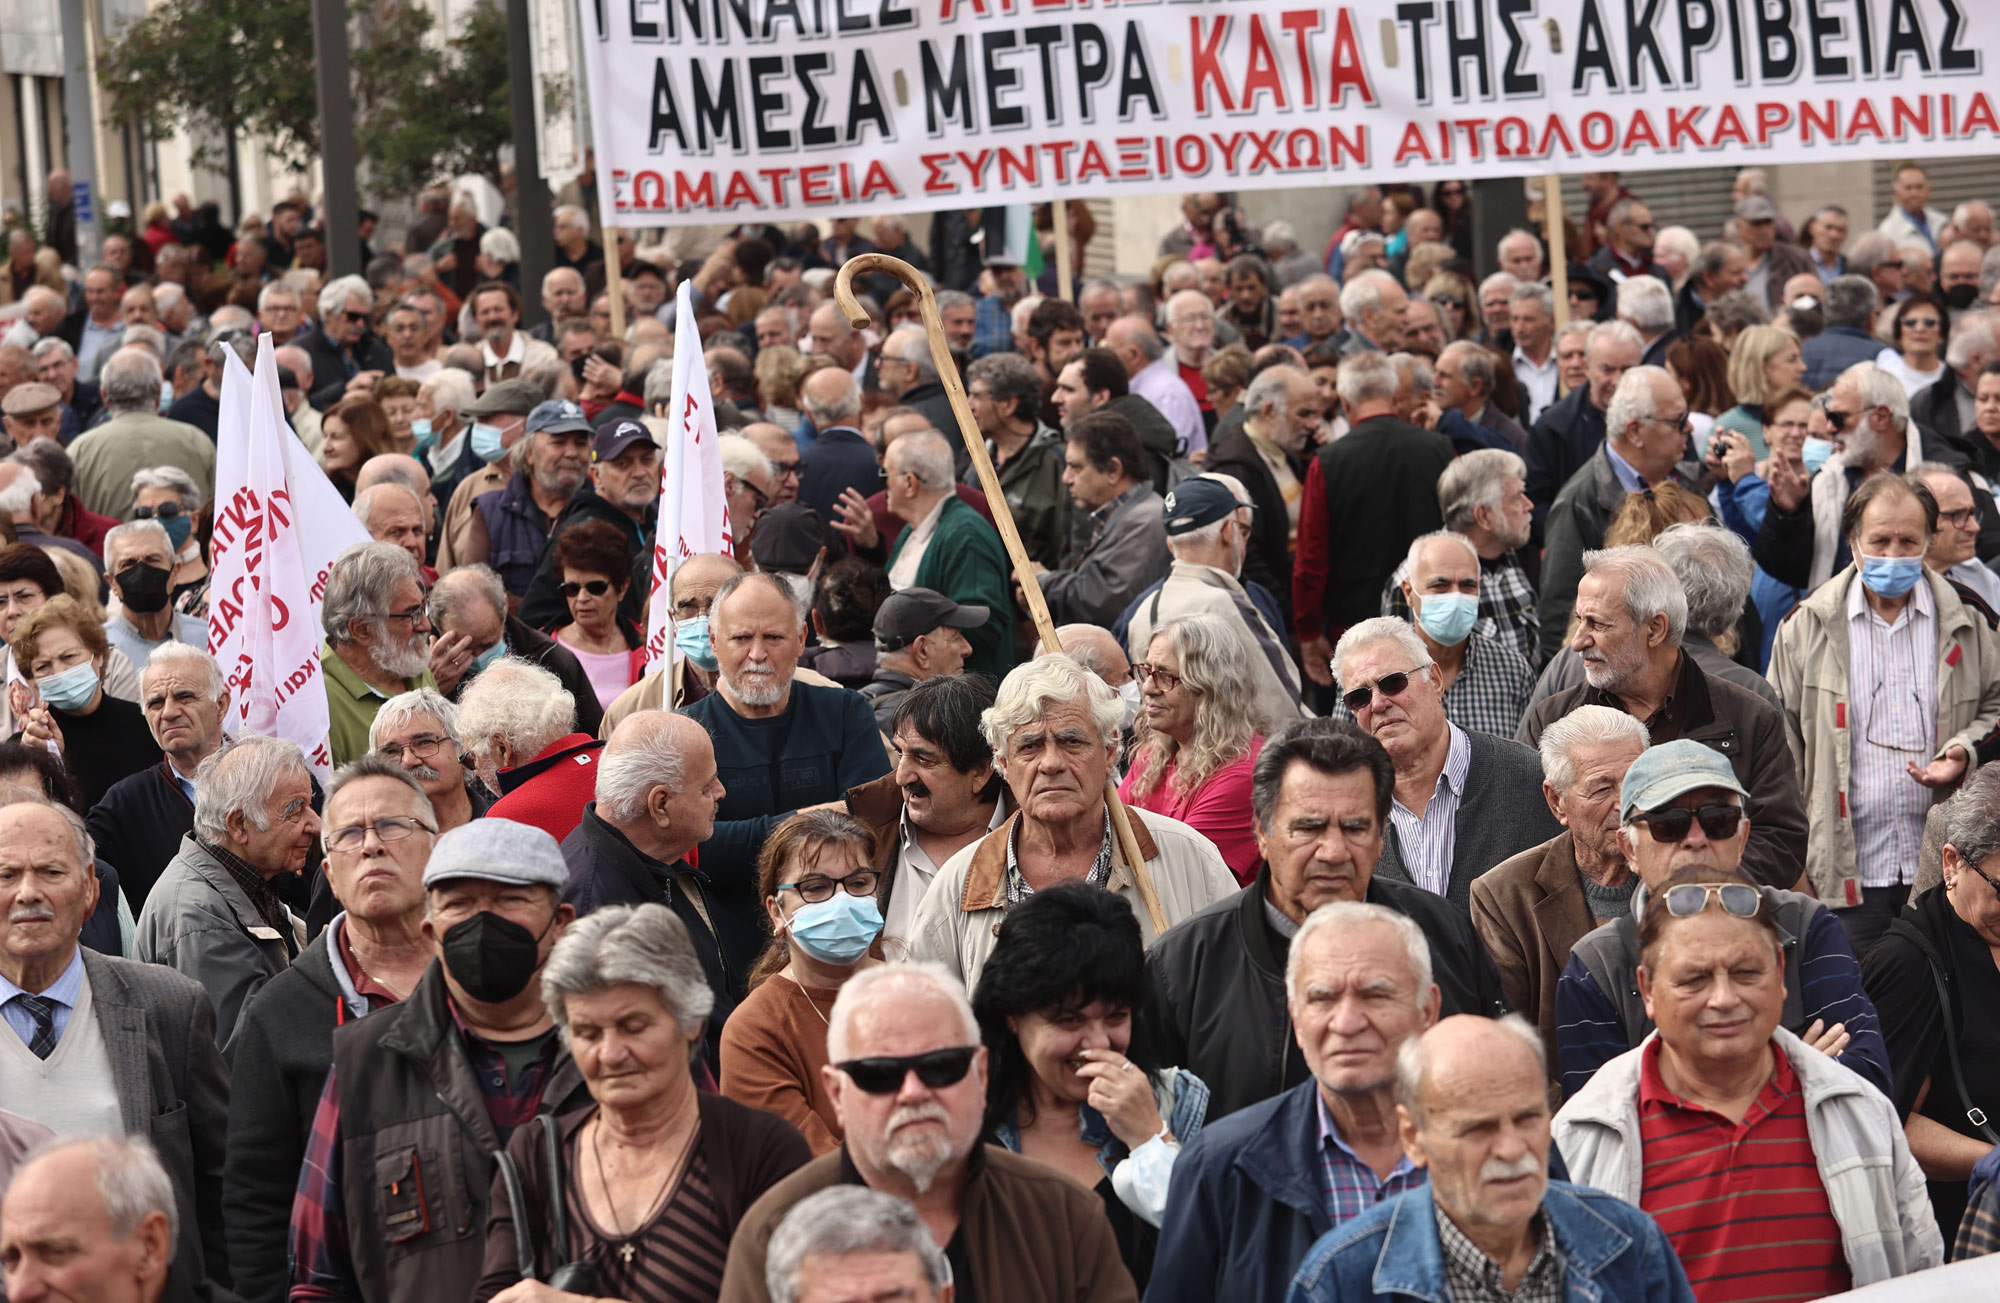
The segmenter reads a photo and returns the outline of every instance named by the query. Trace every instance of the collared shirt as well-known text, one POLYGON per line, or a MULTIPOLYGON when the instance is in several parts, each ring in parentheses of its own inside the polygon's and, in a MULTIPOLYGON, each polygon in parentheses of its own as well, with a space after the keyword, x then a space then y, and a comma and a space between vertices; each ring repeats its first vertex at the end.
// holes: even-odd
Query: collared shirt
POLYGON ((980 297, 975 306, 975 332, 970 354, 975 359, 997 352, 1010 351, 1014 348, 1010 308, 1000 296, 996 294, 980 297))
POLYGON ((1272 475, 1285 504, 1288 523, 1288 547, 1295 547, 1303 494, 1303 483, 1294 471, 1289 459, 1277 444, 1251 432, 1245 425, 1244 433, 1272 475))
POLYGON ((941 514, 946 504, 954 499, 955 494, 945 493, 927 514, 911 531, 910 537, 904 544, 889 574, 892 587, 899 591, 913 585, 925 554, 938 526, 941 514))
MULTIPOLYGON (((1539 642, 1538 596, 1515 550, 1492 559, 1482 558, 1478 615, 1472 632, 1516 649, 1533 668, 1537 661, 1539 642)), ((1382 613, 1414 624, 1413 610, 1402 592, 1401 585, 1410 575, 1407 558, 1394 571, 1385 587, 1382 613)))
MULTIPOLYGON (((1640 721, 1647 727, 1652 746, 1679 739, 1685 725, 1685 685, 1691 659, 1683 653, 1670 691, 1653 715, 1640 721)), ((1587 683, 1583 704, 1604 705, 1631 714, 1624 700, 1612 692, 1587 683)))
POLYGON ((1379 1203, 1425 1184, 1427 1171, 1412 1164, 1407 1154, 1399 1155, 1396 1165, 1386 1178, 1380 1176, 1342 1140, 1322 1094, 1315 1090, 1318 1122, 1317 1149, 1321 1196, 1333 1230, 1379 1203))
POLYGON ((1649 485, 1638 470, 1612 448, 1608 440, 1604 445, 1604 451, 1622 488, 1628 493, 1642 492, 1649 485))
POLYGON ((1543 1214, 1537 1211, 1531 1227, 1537 1239, 1537 1248, 1518 1286, 1511 1292, 1504 1287, 1504 1266, 1494 1261, 1459 1229, 1442 1208, 1433 1204, 1451 1303, 1560 1303, 1564 1296, 1564 1262, 1543 1214))
MULTIPOLYGON (((1017 857, 1017 844, 1022 824, 1018 822, 1006 842, 1006 899, 1009 907, 1021 904, 1034 894, 1034 890, 1026 881, 1017 857)), ((1113 837, 1110 817, 1107 810, 1104 819, 1104 833, 1099 852, 1084 880, 1089 885, 1104 888, 1109 884, 1113 850, 1113 837)))
POLYGON ((1502 737, 1513 737, 1531 698, 1536 678, 1530 663, 1509 647, 1476 633, 1468 636, 1460 672, 1443 695, 1443 704, 1448 721, 1462 729, 1483 732, 1502 737))
POLYGON ((93 317, 85 316, 76 352, 79 380, 94 380, 103 360, 114 350, 122 337, 123 323, 115 321, 111 326, 99 326, 93 317))
POLYGON ((24 1006, 17 1002, 16 997, 32 994, 52 1002, 51 1019, 56 1039, 59 1043, 82 992, 85 977, 80 945, 73 952, 72 959, 61 975, 43 991, 31 994, 0 975, 0 1016, 21 1038, 23 1044, 32 1044, 37 1028, 36 1021, 24 1006))
POLYGON ((1928 581, 1920 579, 1893 625, 1881 618, 1866 602, 1865 587, 1857 576, 1850 585, 1847 604, 1849 660, 1847 715, 1850 735, 1850 786, 1845 798, 1853 829, 1857 865, 1863 887, 1888 887, 1913 880, 1932 792, 1908 776, 1907 763, 1928 764, 1936 748, 1937 693, 1936 682, 1937 628, 1935 605, 1928 581))
POLYGON ((356 994, 367 1000, 370 1011, 399 1002, 402 997, 369 974, 356 959, 351 944, 347 919, 343 916, 334 928, 335 940, 341 963, 348 975, 356 994))
POLYGON ((1450 738, 1446 760, 1422 816, 1413 813, 1398 800, 1392 800, 1391 821, 1397 832, 1404 865, 1413 883, 1442 897, 1447 890, 1455 846, 1455 821, 1463 794, 1470 761, 1470 738, 1457 724, 1447 722, 1450 738))
POLYGON ((223 847, 204 838, 196 837, 197 844, 218 861, 245 892, 262 920, 280 934, 289 953, 296 953, 296 938, 286 911, 267 878, 253 866, 223 847))
MULTIPOLYGON (((940 867, 923 848, 906 806, 900 817, 897 861, 893 870, 896 876, 882 935, 885 942, 906 943, 913 929, 917 909, 940 867)), ((986 831, 992 831, 1003 825, 1007 817, 1005 801, 997 801, 986 831)))
POLYGON ((1207 447, 1207 432, 1195 394, 1181 378, 1179 366, 1172 353, 1164 353, 1161 357, 1131 376, 1128 390, 1150 402, 1176 429, 1178 453, 1184 456, 1207 447))
POLYGON ((1814 268, 1823 283, 1829 283, 1845 273, 1845 256, 1836 253, 1831 264, 1822 262, 1816 250, 1809 248, 1808 253, 1814 268))
POLYGON ((527 349, 527 336, 519 330, 511 332, 509 349, 504 355, 495 352, 491 345, 483 340, 480 344, 485 376, 487 382, 518 377, 527 349))
POLYGON ((1537 365, 1517 343, 1512 354, 1513 370, 1518 383, 1529 399, 1529 411, 1524 415, 1522 425, 1529 426, 1556 401, 1559 384, 1559 369, 1555 350, 1552 346, 1545 361, 1537 365))

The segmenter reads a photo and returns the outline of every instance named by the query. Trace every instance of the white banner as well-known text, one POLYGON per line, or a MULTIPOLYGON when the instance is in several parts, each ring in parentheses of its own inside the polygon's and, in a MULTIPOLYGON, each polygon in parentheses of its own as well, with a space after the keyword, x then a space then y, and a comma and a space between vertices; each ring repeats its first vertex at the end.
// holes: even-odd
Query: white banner
POLYGON ((328 709, 321 669, 321 609, 332 563, 345 548, 370 538, 291 429, 282 404, 270 335, 259 335, 255 376, 228 349, 220 404, 208 643, 224 674, 233 700, 224 727, 231 736, 247 730, 298 742, 322 786, 331 775, 328 709))
POLYGON ((1200 0, 579 0, 604 221, 621 225, 791 219, 1081 198, 1572 172, 1921 157, 1992 150, 2000 79, 1984 70, 1984 48, 2000 42, 2000 4, 1967 0, 1371 0, 1290 8, 1200 0))
POLYGON ((691 297, 691 282, 683 282, 678 293, 673 377, 668 420, 671 426, 662 466, 662 482, 655 536, 647 637, 647 672, 659 669, 680 654, 675 646, 670 589, 672 572, 687 558, 702 553, 735 554, 718 441, 719 433, 691 297))

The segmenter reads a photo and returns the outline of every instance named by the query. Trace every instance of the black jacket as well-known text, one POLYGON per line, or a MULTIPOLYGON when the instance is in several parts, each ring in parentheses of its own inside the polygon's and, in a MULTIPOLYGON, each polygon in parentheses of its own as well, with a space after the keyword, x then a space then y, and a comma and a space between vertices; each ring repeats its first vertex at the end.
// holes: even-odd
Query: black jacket
POLYGON ((130 775, 113 784, 89 813, 85 822, 101 856, 118 869, 120 881, 135 918, 141 910, 154 882, 178 851, 182 838, 193 831, 193 807, 169 769, 169 762, 163 760, 147 769, 130 775))
POLYGON ((1319 612, 1295 611, 1296 623, 1331 630, 1344 628, 1379 614, 1381 593, 1388 578, 1404 560, 1413 539, 1444 527, 1436 490, 1436 481, 1456 455, 1448 438, 1386 414, 1361 421, 1344 437, 1317 452, 1328 520, 1328 576, 1319 612))
POLYGON ((1581 386, 1544 411, 1529 432, 1524 458, 1527 470, 1524 487, 1534 506, 1534 542, 1543 541, 1546 516, 1558 493, 1603 444, 1606 436, 1605 413, 1590 403, 1588 386, 1581 386))
POLYGON ((576 491, 553 526, 518 613, 521 619, 534 628, 550 630, 570 623, 569 609, 560 592, 561 577, 556 561, 556 545, 566 529, 589 520, 604 520, 619 529, 634 552, 630 580, 617 612, 621 619, 636 623, 642 618, 650 590, 652 567, 651 538, 638 521, 598 494, 588 481, 576 491))
MULTIPOLYGON (((1583 553, 1602 547, 1609 521, 1628 496, 1601 444, 1563 486, 1548 511, 1539 587, 1540 660, 1545 663, 1567 646, 1569 621, 1583 569, 1583 553)), ((1698 483, 1699 471, 1692 463, 1683 463, 1674 471, 1683 488, 1698 483)), ((1602 413, 1595 418, 1602 425, 1602 413)))
MULTIPOLYGON (((1250 543, 1240 578, 1261 584, 1277 598, 1288 632, 1292 625, 1291 594, 1292 555, 1290 523, 1285 501, 1271 470, 1240 425, 1210 444, 1204 471, 1230 474, 1244 484, 1254 506, 1250 543)), ((1289 459, 1294 474, 1303 482, 1306 466, 1296 457, 1289 459)))
POLYGON ((371 332, 365 332, 354 345, 351 359, 322 329, 313 329, 296 342, 312 359, 313 377, 309 400, 314 408, 325 411, 340 401, 352 376, 360 371, 378 370, 391 374, 395 373, 393 355, 387 344, 371 332))
MULTIPOLYGON (((1560 835, 1562 828, 1549 810, 1541 791, 1543 772, 1538 753, 1514 740, 1468 729, 1470 761, 1455 823, 1454 849, 1446 886, 1446 898, 1469 913, 1471 881, 1510 857, 1560 835)), ((1386 828, 1382 853, 1375 870, 1378 878, 1409 883, 1398 828, 1386 828)))
POLYGON ((1117 413, 1131 423, 1148 455, 1148 465, 1140 473, 1149 473, 1155 491, 1163 496, 1169 491, 1169 464, 1177 455, 1179 436, 1173 425, 1150 401, 1139 395, 1129 393, 1106 403, 1100 410, 1117 413))
MULTIPOLYGON (((1158 1062, 1190 1069, 1212 1090, 1209 1121, 1273 1096, 1307 1079, 1307 1070, 1292 1033, 1283 984, 1290 939, 1274 930, 1265 913, 1270 868, 1261 865, 1256 880, 1242 891, 1195 914, 1160 937, 1146 957, 1152 992, 1142 1013, 1140 1029, 1158 1062)), ((1364 899, 1412 917, 1430 940, 1434 980, 1441 992, 1440 1017, 1464 1012, 1496 1016, 1509 1010, 1498 976, 1466 912, 1430 892, 1377 876, 1371 878, 1364 899)))

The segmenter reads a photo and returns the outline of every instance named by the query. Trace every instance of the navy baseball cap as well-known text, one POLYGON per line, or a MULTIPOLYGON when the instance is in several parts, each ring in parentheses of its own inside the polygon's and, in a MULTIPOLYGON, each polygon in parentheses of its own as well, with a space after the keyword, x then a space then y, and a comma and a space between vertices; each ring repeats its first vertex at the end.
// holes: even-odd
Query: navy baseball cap
POLYGON ((634 444, 641 442, 657 448, 657 442, 644 424, 636 419, 624 418, 598 428, 592 441, 593 462, 613 460, 634 444))
POLYGON ((1177 536, 1229 517, 1247 505, 1239 501, 1229 487, 1219 480, 1196 476, 1183 480, 1172 488, 1162 503, 1166 534, 1177 536))

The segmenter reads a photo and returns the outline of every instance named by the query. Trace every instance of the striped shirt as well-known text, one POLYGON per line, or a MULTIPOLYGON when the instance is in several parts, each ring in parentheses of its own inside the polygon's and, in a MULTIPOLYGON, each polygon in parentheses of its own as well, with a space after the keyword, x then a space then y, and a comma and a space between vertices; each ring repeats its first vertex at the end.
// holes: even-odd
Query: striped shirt
MULTIPOLYGON (((1538 665, 1540 633, 1537 594, 1516 551, 1509 551, 1496 558, 1482 558, 1478 617, 1472 629, 1475 634, 1500 641, 1515 649, 1533 666, 1538 665)), ((1413 611, 1400 586, 1411 571, 1406 557, 1385 584, 1381 614, 1414 623, 1413 611)))
MULTIPOLYGON (((650 1222, 619 1238, 590 1214, 580 1181, 573 1176, 566 1186, 570 1261, 594 1263, 599 1276, 592 1289, 607 1297, 632 1300, 693 1300, 718 1298, 729 1245, 729 1221, 714 1197, 709 1166, 697 1133, 686 1167, 673 1192, 650 1222)), ((579 1146, 582 1128, 578 1128, 569 1144, 570 1173, 582 1172, 579 1146)))
POLYGON ((1398 837, 1402 860, 1412 882, 1441 897, 1446 892, 1455 848, 1455 821, 1463 794, 1470 761, 1469 736, 1455 724, 1447 722, 1450 740, 1446 761, 1422 816, 1412 812, 1398 800, 1392 801, 1391 820, 1398 837))
POLYGON ((1386 1178, 1379 1177, 1371 1165, 1361 1159, 1340 1136, 1322 1094, 1315 1092, 1319 1125, 1318 1145, 1320 1188, 1332 1230, 1380 1203, 1426 1183, 1427 1171, 1414 1165, 1404 1153, 1386 1178))
POLYGON ((1638 1105, 1643 1153, 1641 1208, 1655 1218, 1675 1249, 1699 1303, 1793 1303, 1847 1291, 1852 1282, 1841 1239, 1811 1143, 1800 1082, 1783 1050, 1774 1050, 1775 1072, 1739 1123, 1685 1100, 1665 1084, 1659 1065, 1661 1043, 1655 1038, 1642 1053, 1638 1105))
POLYGON ((1933 793, 1908 775, 1907 763, 1927 764, 1936 749, 1936 686, 1937 624, 1935 604, 1929 585, 1920 581, 1892 626, 1867 604, 1864 585, 1857 579, 1850 584, 1847 605, 1849 654, 1847 718, 1850 741, 1850 776, 1846 804, 1851 821, 1861 886, 1880 889, 1913 880, 1933 793))

